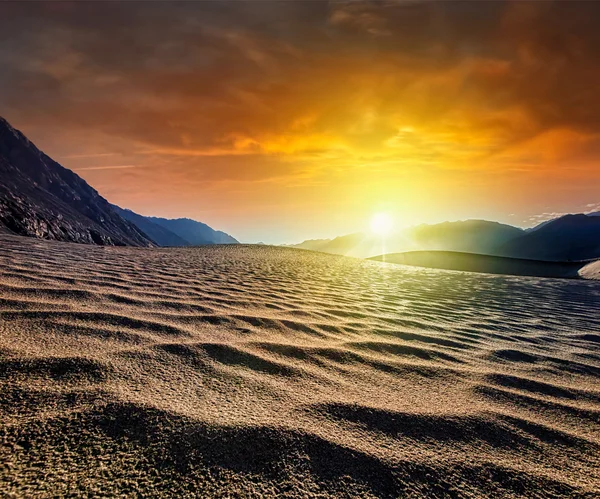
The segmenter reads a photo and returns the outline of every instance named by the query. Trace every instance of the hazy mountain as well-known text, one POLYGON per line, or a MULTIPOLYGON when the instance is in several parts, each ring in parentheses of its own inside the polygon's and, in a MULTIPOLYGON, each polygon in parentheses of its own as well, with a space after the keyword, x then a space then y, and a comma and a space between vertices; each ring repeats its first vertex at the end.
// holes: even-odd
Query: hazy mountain
POLYGON ((546 225, 550 223, 556 219, 551 219, 540 223, 537 225, 536 226, 525 229, 526 234, 527 233, 534 232, 540 229, 546 225))
POLYGON ((155 241, 159 246, 187 246, 209 244, 236 244, 239 242, 231 236, 221 231, 216 231, 206 224, 189 219, 169 219, 153 217, 147 217, 136 213, 128 209, 124 209, 113 205, 116 211, 124 218, 135 224, 141 230, 155 241))
POLYGON ((218 244, 240 244, 237 240, 224 232, 215 230, 206 224, 185 218, 175 219, 169 219, 153 217, 144 217, 151 222, 157 224, 175 234, 186 241, 191 245, 218 244))
POLYGON ((439 250, 468 252, 486 254, 492 252, 498 245, 502 245, 524 234, 522 229, 494 222, 479 220, 468 220, 457 222, 448 222, 432 225, 422 225, 408 228, 391 235, 384 239, 378 236, 368 234, 358 233, 338 237, 334 239, 310 240, 291 246, 298 248, 365 258, 388 253, 395 253, 416 250, 439 250))
POLYGON ((16 234, 41 238, 104 245, 123 245, 146 246, 152 245, 152 241, 134 225, 122 218, 102 196, 75 173, 63 167, 38 149, 20 132, 11 127, 6 120, 0 117, 0 225, 16 234))
POLYGON ((326 248, 332 241, 332 239, 310 239, 297 244, 283 244, 282 246, 292 247, 300 249, 304 249, 316 251, 322 251, 321 248, 326 248))
POLYGON ((360 256, 360 254, 365 252, 364 247, 373 243, 364 233, 355 233, 337 237, 333 239, 317 239, 307 240, 297 244, 285 245, 286 246, 301 249, 351 256, 360 256))
POLYGON ((466 252, 485 254, 492 254, 497 247, 522 236, 525 233, 523 229, 500 223, 482 220, 466 220, 468 221, 448 222, 432 225, 423 225, 408 229, 408 234, 420 249, 466 252))
POLYGON ((121 216, 135 225, 153 240, 157 244, 160 246, 189 246, 191 243, 161 225, 151 221, 151 220, 128 209, 123 209, 113 204, 113 207, 121 216))
POLYGON ((498 254, 515 257, 562 261, 600 258, 600 217, 596 215, 573 214, 564 216, 541 224, 533 230, 528 232, 519 238, 498 247, 498 254))
POLYGON ((386 254, 414 251, 453 251, 539 260, 566 261, 584 260, 600 258, 600 213, 568 215, 552 220, 546 221, 531 229, 526 230, 494 222, 479 220, 471 220, 430 225, 422 225, 405 229, 382 240, 380 236, 359 233, 342 236, 334 239, 310 240, 292 246, 298 248, 366 258, 386 254))

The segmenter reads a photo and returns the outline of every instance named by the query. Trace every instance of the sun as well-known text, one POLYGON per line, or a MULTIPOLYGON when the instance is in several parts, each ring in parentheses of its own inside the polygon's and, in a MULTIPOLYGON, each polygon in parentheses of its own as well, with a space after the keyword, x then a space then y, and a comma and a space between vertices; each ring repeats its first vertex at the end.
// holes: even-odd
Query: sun
POLYGON ((393 228, 394 223, 392 218, 389 214, 385 213, 377 213, 371 218, 370 225, 372 232, 378 235, 383 236, 389 235, 393 228))

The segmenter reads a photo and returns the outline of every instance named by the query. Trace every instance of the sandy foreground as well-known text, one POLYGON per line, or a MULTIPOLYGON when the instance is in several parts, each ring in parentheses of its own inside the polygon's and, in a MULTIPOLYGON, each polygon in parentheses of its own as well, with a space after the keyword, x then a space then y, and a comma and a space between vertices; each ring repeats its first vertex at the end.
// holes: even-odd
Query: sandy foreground
POLYGON ((420 269, 283 248, 238 246, 171 249, 101 248, 0 235, 0 496, 35 497, 77 495, 195 497, 217 496, 284 497, 516 497, 597 496, 600 492, 600 282, 500 276, 420 269))

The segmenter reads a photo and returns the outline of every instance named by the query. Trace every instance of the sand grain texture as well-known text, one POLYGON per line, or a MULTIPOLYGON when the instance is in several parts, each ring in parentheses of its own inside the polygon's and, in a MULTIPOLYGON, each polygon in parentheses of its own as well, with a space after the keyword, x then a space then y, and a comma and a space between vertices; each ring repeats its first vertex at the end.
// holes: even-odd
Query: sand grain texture
POLYGON ((0 235, 0 495, 10 497, 87 496, 252 497, 597 497, 600 492, 600 288, 599 282, 485 275, 406 267, 283 248, 238 246, 161 249, 94 247, 0 235))
POLYGON ((600 260, 590 263, 581 269, 579 273, 581 277, 588 279, 596 280, 600 280, 600 260))

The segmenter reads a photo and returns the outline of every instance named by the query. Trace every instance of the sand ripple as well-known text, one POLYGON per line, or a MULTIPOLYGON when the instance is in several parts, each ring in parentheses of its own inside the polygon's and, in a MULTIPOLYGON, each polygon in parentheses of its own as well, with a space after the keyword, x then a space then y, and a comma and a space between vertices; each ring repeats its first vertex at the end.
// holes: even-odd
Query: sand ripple
POLYGON ((201 497, 205 496, 374 497, 598 497, 600 490, 600 288, 599 282, 484 275, 403 267, 283 248, 237 246, 170 249, 103 248, 0 236, 0 495, 35 497, 78 495, 201 497))

